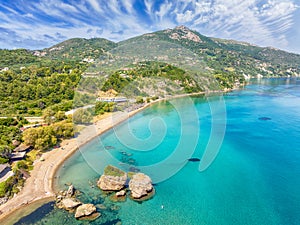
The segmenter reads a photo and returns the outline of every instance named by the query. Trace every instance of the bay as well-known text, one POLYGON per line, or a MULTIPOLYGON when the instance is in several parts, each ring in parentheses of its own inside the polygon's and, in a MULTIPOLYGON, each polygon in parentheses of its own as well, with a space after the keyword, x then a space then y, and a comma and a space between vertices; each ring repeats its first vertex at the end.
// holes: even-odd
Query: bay
POLYGON ((17 224, 115 224, 119 222, 130 225, 137 224, 207 224, 211 225, 220 224, 254 225, 269 224, 300 224, 300 101, 300 78, 283 78, 281 79, 271 79, 253 80, 244 89, 231 92, 221 96, 202 96, 181 98, 158 103, 139 113, 125 122, 95 139, 83 147, 66 162, 59 172, 57 189, 67 189, 65 184, 71 183, 83 193, 79 197, 82 202, 96 204, 102 214, 100 218, 92 222, 77 221, 72 214, 59 210, 48 204, 42 218, 36 216, 41 210, 32 213, 17 224), (95 184, 107 164, 112 164, 127 171, 135 167, 148 174, 154 180, 156 193, 154 198, 140 204, 129 199, 125 202, 114 203, 102 194, 95 184), (202 171, 199 165, 205 161, 210 165, 202 171), (205 158, 209 154, 217 156, 211 162, 205 158), (201 161, 188 161, 189 158, 199 158, 201 161))

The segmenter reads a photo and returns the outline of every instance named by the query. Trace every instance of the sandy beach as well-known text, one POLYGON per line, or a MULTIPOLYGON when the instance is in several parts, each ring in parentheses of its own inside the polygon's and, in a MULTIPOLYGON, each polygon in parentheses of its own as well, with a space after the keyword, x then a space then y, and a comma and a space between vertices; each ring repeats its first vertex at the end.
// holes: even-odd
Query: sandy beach
MULTIPOLYGON (((122 122, 151 105, 158 102, 167 99, 159 99, 153 102, 149 103, 129 113, 123 112, 119 112, 113 113, 107 117, 91 125, 85 127, 76 138, 65 140, 61 143, 60 147, 47 152, 42 155, 43 160, 37 159, 34 163, 34 169, 31 171, 30 176, 26 181, 24 186, 20 192, 14 197, 4 204, 0 206, 1 215, 0 216, 0 224, 12 224, 18 221, 19 218, 9 218, 10 214, 14 213, 18 210, 24 210, 21 208, 30 208, 34 211, 34 207, 31 207, 34 203, 39 202, 44 203, 55 199, 54 182, 56 172, 64 162, 67 159, 77 151, 79 147, 89 142, 94 138, 122 122)), ((191 95, 204 94, 202 93, 198 93, 194 94, 187 94, 170 97, 175 98, 182 97, 191 95)), ((23 213, 22 216, 27 215, 23 213)), ((38 208, 38 204, 35 208, 38 208)))

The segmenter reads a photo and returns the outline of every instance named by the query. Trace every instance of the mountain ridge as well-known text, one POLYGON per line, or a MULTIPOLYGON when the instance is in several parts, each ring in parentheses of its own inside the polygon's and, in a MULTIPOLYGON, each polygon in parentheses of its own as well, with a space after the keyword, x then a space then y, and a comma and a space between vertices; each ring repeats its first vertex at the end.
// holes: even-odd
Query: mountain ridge
POLYGON ((208 37, 201 34, 184 26, 178 26, 173 29, 169 29, 148 33, 118 42, 114 42, 101 38, 86 39, 82 38, 70 39, 46 49, 40 50, 40 57, 44 52, 44 56, 68 59, 68 55, 75 59, 95 59, 104 53, 118 46, 138 40, 161 40, 178 44, 194 52, 204 59, 204 60, 212 69, 223 70, 230 67, 234 68, 238 73, 253 76, 255 73, 264 76, 294 76, 300 73, 299 64, 300 66, 300 55, 269 47, 262 47, 245 42, 208 37), (77 52, 73 49, 80 46, 77 52), (63 46, 70 46, 64 49, 60 47, 63 46), (254 69, 249 68, 250 63, 254 69))
MULTIPOLYGON (((207 65, 210 70, 219 71, 230 71, 246 77, 265 76, 263 77, 282 76, 298 76, 300 73, 300 55, 269 47, 262 47, 245 42, 208 37, 203 35, 196 31, 192 30, 185 26, 178 26, 172 29, 167 29, 141 35, 119 42, 115 42, 102 38, 93 38, 89 39, 81 38, 74 38, 64 41, 45 49, 31 51, 36 58, 29 57, 28 54, 26 56, 28 63, 38 61, 42 58, 47 58, 50 60, 65 60, 82 61, 92 63, 101 56, 106 54, 115 48, 122 45, 135 43, 133 41, 145 41, 145 45, 150 40, 164 41, 168 43, 173 43, 181 46, 197 54, 207 65)), ((12 60, 1 61, 0 65, 1 70, 11 64, 4 64, 12 60)), ((19 50, 0 50, 0 57, 4 51, 21 51, 19 50)), ((22 67, 22 56, 18 62, 22 67)), ((31 50, 25 50, 28 53, 31 50)))

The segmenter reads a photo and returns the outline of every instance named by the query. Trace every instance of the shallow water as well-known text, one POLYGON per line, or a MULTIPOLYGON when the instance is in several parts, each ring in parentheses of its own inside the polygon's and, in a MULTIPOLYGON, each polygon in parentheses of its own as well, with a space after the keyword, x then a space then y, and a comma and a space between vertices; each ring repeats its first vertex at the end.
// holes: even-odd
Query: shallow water
POLYGON ((105 206, 106 210, 98 209, 103 214, 100 218, 92 222, 77 221, 72 215, 49 205, 21 220, 18 224, 115 224, 120 221, 124 224, 183 224, 208 225, 233 224, 241 225, 284 224, 300 224, 300 113, 300 82, 296 79, 268 79, 254 82, 243 90, 234 91, 225 95, 223 103, 218 96, 208 98, 204 97, 183 98, 159 103, 134 116, 128 121, 98 137, 83 147, 75 155, 65 162, 64 167, 59 171, 58 188, 65 189, 67 183, 71 183, 82 192, 80 200, 87 203, 94 203, 99 208, 105 206), (156 194, 154 198, 141 204, 128 199, 121 203, 114 203, 104 196, 96 186, 96 182, 107 164, 113 164, 125 170, 136 168, 150 175, 155 183, 156 194), (205 150, 212 154, 219 153, 207 170, 200 172, 199 165, 204 159, 205 150), (223 138, 223 128, 225 129, 224 139, 218 153, 217 142, 223 138), (187 160, 192 157, 201 159, 201 162, 191 162, 187 160), (209 140, 213 145, 216 149, 210 149, 209 140), (221 107, 225 102, 226 111, 221 107), (37 214, 43 215, 37 218, 37 214))

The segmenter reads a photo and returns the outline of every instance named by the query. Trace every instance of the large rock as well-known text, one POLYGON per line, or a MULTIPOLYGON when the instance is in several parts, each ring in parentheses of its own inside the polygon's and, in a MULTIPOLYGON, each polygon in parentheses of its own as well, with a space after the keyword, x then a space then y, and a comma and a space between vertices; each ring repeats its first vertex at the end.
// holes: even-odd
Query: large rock
POLYGON ((127 180, 127 174, 123 171, 113 166, 110 165, 105 168, 104 173, 100 178, 97 183, 100 189, 107 191, 118 191, 124 188, 125 185, 127 180))
POLYGON ((75 218, 78 218, 76 219, 83 217, 89 216, 96 212, 96 207, 92 204, 84 204, 80 206, 76 209, 75 218))
POLYGON ((71 210, 82 204, 82 203, 76 200, 74 200, 70 198, 66 198, 61 201, 62 205, 63 208, 67 210, 71 210))
POLYGON ((129 183, 129 190, 130 188, 132 198, 137 199, 139 199, 150 194, 153 190, 153 188, 152 181, 150 177, 142 173, 137 173, 132 176, 132 178, 129 183))

